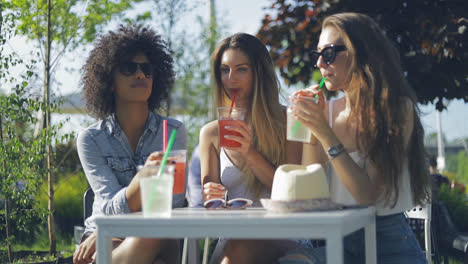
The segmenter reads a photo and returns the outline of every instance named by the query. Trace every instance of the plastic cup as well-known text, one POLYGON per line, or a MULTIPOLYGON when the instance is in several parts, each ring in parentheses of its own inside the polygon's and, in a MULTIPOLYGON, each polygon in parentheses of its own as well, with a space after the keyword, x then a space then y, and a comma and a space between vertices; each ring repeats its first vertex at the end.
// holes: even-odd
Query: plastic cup
POLYGON ((169 154, 169 159, 168 157, 170 163, 175 165, 174 179, 173 194, 180 194, 184 193, 185 187, 185 178, 186 164, 187 150, 172 150, 169 154))
MULTIPOLYGON (((289 108, 287 110, 287 140, 293 141, 297 141, 306 143, 310 143, 312 134, 310 130, 305 126, 295 119, 293 115, 293 111, 289 108)), ((305 97, 306 100, 312 102, 318 103, 318 99, 313 97, 305 97)))
POLYGON ((168 217, 171 215, 172 205, 172 193, 174 181, 174 172, 175 168, 174 165, 166 165, 163 172, 160 176, 156 176, 159 170, 159 166, 151 166, 143 167, 140 171, 141 174, 140 185, 141 198, 143 217, 168 217))
POLYGON ((242 136, 240 133, 230 130, 225 129, 225 126, 239 126, 238 122, 244 122, 245 118, 246 110, 245 108, 240 108, 232 107, 232 111, 230 107, 218 107, 217 110, 218 119, 219 133, 220 147, 240 147, 241 145, 239 142, 225 138, 224 135, 242 136))

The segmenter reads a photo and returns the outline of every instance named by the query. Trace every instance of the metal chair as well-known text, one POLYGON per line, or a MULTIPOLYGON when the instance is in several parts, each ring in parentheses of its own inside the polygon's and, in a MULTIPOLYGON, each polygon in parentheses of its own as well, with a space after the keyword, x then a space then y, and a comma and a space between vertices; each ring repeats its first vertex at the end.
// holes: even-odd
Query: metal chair
POLYGON ((84 220, 85 220, 92 215, 92 210, 94 199, 94 195, 95 197, 93 190, 90 188, 88 188, 85 192, 83 198, 83 206, 84 220))
POLYGON ((425 253, 428 263, 432 263, 433 254, 435 257, 435 263, 440 263, 439 258, 437 245, 437 241, 435 238, 434 232, 431 228, 431 224, 432 206, 430 202, 424 206, 417 206, 411 209, 406 211, 405 214, 409 221, 410 226, 417 235, 419 230, 424 232, 424 237, 425 253), (434 252, 432 251, 434 247, 434 252))

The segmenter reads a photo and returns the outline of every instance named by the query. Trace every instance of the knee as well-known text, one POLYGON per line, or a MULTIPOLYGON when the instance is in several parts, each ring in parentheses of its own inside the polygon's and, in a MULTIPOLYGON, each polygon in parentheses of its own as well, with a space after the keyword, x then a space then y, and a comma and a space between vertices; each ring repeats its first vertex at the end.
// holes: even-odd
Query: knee
POLYGON ((225 259, 226 257, 229 261, 225 263, 245 263, 250 257, 252 253, 253 244, 251 241, 245 240, 229 240, 226 244, 224 251, 225 259))

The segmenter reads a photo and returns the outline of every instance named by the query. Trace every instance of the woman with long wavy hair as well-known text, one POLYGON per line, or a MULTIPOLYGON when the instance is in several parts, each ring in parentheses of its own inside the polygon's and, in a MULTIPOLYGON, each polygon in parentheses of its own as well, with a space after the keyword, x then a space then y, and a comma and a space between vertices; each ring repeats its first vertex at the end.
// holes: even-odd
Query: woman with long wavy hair
MULTIPOLYGON (((324 102, 322 93, 316 85, 306 92, 317 95, 321 98, 319 103, 309 103, 300 97, 295 101, 294 114, 297 120, 309 128, 316 140, 314 144, 303 144, 303 164, 319 163, 327 169, 332 200, 339 203, 351 205, 374 205, 376 209, 377 255, 378 263, 426 263, 420 247, 406 221, 403 212, 417 204, 423 204, 428 200, 430 187, 423 144, 424 133, 414 92, 408 83, 401 68, 398 51, 373 19, 366 15, 354 13, 342 13, 327 17, 324 21, 316 52, 311 50, 309 57, 326 79, 325 86, 328 91, 340 91, 345 94, 342 98, 324 102)), ((364 263, 363 234, 362 230, 345 238, 345 259, 351 263, 364 263)), ((320 257, 322 249, 297 251, 311 258, 309 263, 324 263, 320 257)), ((280 263, 303 263, 294 258, 292 252, 280 263)))
MULTIPOLYGON (((266 48, 262 42, 254 36, 243 33, 238 33, 223 40, 217 47, 212 56, 212 69, 215 82, 215 95, 217 107, 229 106, 231 99, 236 91, 235 106, 247 109, 245 121, 225 128, 240 133, 237 137, 232 136, 228 139, 239 142, 240 147, 220 147, 219 132, 219 126, 217 121, 212 121, 203 127, 200 134, 200 147, 201 175, 203 187, 203 197, 205 201, 214 198, 223 198, 227 189, 230 198, 247 198, 253 200, 253 206, 260 206, 259 198, 269 198, 275 170, 278 166, 284 163, 300 163, 301 144, 286 141, 286 108, 279 103, 279 83, 275 73, 272 61, 266 48)), ((291 241, 222 240, 218 242, 212 262, 221 261, 225 263, 271 263, 283 254, 287 248, 295 243, 291 241)))

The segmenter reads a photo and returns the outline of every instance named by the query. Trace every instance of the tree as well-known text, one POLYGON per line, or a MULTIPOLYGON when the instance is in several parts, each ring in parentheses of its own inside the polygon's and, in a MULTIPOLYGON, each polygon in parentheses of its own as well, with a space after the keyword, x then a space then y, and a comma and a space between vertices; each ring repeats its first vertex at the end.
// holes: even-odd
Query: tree
POLYGON ((8 261, 12 263, 12 251, 11 244, 25 237, 29 239, 34 236, 35 229, 30 225, 40 223, 45 219, 46 212, 37 207, 37 202, 34 198, 38 192, 43 178, 37 176, 45 173, 42 162, 45 157, 44 145, 51 141, 50 136, 58 127, 50 127, 50 131, 42 130, 35 139, 32 135, 32 127, 36 121, 36 114, 40 109, 45 110, 47 106, 38 98, 30 94, 30 82, 37 77, 32 70, 36 61, 25 61, 13 55, 4 52, 4 43, 15 34, 15 13, 3 14, 4 6, 0 2, 0 78, 5 86, 11 86, 11 94, 0 94, 0 199, 2 203, 0 207, 0 218, 5 224, 0 227, 1 232, 0 243, 7 246, 8 261), (10 68, 18 65, 24 65, 26 70, 19 79, 9 76, 10 68))
POLYGON ((257 34, 270 49, 270 53, 276 64, 280 69, 281 76, 290 84, 303 83, 309 83, 314 69, 312 65, 306 61, 306 52, 316 47, 324 18, 329 15, 341 12, 355 12, 364 13, 372 17, 381 25, 400 52, 403 67, 409 82, 416 91, 419 102, 425 104, 435 101, 436 107, 439 111, 445 108, 442 102, 442 98, 449 99, 459 98, 468 103, 468 54, 465 46, 468 41, 468 2, 459 0, 436 0, 432 1, 420 0, 409 1, 405 0, 383 1, 364 0, 360 1, 348 0, 289 0, 276 0, 270 7, 271 12, 264 17, 261 28, 257 34))
MULTIPOLYGON (((95 37, 97 32, 101 30, 112 17, 131 7, 131 2, 123 0, 114 1, 90 0, 92 1, 76 0, 58 0, 51 2, 51 0, 6 0, 5 5, 10 12, 17 12, 20 14, 18 18, 18 32, 31 40, 37 40, 42 60, 44 64, 44 105, 44 123, 46 131, 50 131, 50 110, 49 105, 51 76, 55 67, 65 52, 74 50, 79 46, 91 42, 95 37)), ((50 144, 46 145, 47 154, 45 158, 46 172, 48 180, 49 209, 48 220, 50 247, 50 254, 55 254, 56 250, 53 211, 54 213, 54 176, 51 167, 52 152, 50 144)))
POLYGON ((154 0, 154 20, 161 34, 166 40, 171 51, 175 66, 176 76, 175 84, 171 93, 167 109, 168 115, 182 115, 181 118, 187 128, 188 140, 188 149, 190 153, 198 141, 198 137, 201 126, 213 117, 210 110, 213 108, 213 103, 210 79, 210 56, 219 38, 221 31, 225 28, 222 24, 216 21, 214 1, 210 1, 211 14, 208 22, 201 17, 197 17, 197 22, 201 29, 198 35, 191 35, 185 31, 181 20, 184 17, 190 15, 194 7, 202 4, 202 0, 195 1, 175 0, 154 0))

